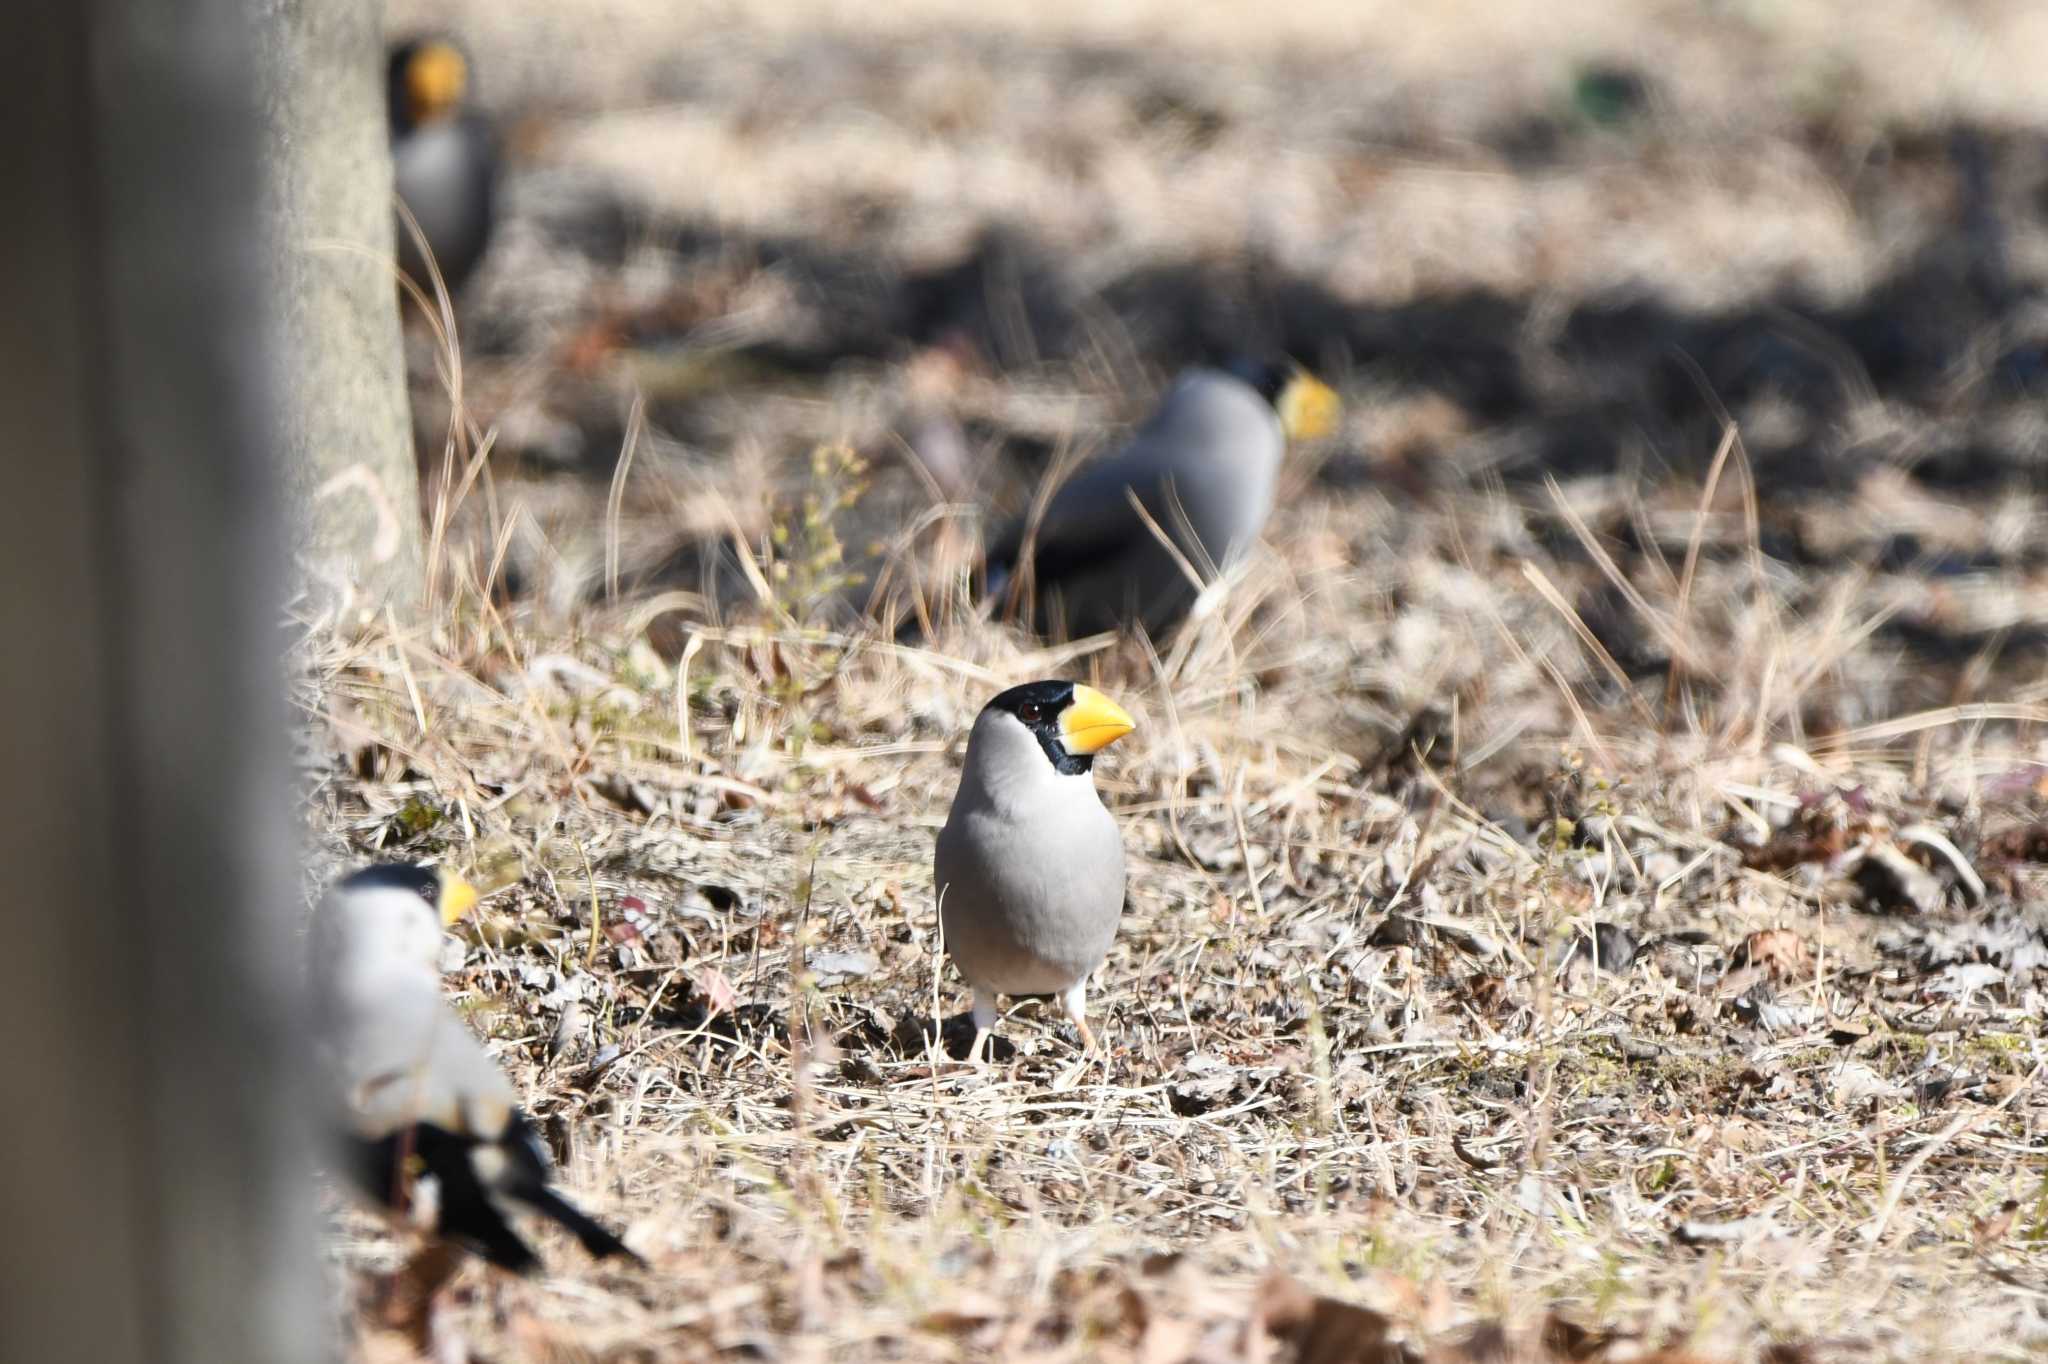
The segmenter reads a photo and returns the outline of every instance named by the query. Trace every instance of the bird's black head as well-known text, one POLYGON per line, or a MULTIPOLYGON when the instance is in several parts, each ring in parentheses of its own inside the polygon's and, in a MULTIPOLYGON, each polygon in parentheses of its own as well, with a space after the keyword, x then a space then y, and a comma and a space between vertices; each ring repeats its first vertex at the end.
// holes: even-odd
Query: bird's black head
POLYGON ((1135 727, 1128 714, 1095 688, 1061 680, 1043 680, 1013 686, 988 702, 986 709, 1004 712, 1016 718, 1033 736, 1057 772, 1066 776, 1089 773, 1096 753, 1135 727))
POLYGON ((454 42, 444 37, 423 37, 396 44, 390 49, 387 70, 387 99, 392 133, 401 134, 451 115, 461 106, 467 92, 469 68, 467 58, 454 42))
POLYGON ((409 863, 384 863, 363 868, 344 878, 337 887, 342 892, 393 890, 414 895, 445 925, 453 924, 476 903, 477 895, 474 889, 451 871, 409 863))
POLYGON ((1277 409, 1280 400, 1296 372, 1296 367, 1282 358, 1235 353, 1221 360, 1216 367, 1246 383, 1277 409))
POLYGON ((427 906, 437 907, 440 893, 440 878, 433 868, 409 863, 385 863, 362 868, 343 879, 339 888, 345 891, 387 889, 409 892, 420 896, 427 906))

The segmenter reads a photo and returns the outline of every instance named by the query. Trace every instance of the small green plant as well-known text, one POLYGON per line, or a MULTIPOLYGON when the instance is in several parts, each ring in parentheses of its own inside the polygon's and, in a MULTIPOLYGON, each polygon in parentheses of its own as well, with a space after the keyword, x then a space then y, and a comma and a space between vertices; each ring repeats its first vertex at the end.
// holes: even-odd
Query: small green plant
POLYGON ((437 806, 423 799, 416 797, 407 802, 394 816, 394 820, 406 837, 416 837, 432 829, 441 822, 444 813, 437 806))
POLYGON ((868 487, 866 462, 850 447, 843 444, 821 445, 812 452, 810 481, 793 515, 779 518, 770 534, 776 557, 770 569, 776 608, 792 626, 806 627, 842 593, 864 581, 864 574, 846 568, 844 548, 835 522, 842 513, 858 504, 868 487))

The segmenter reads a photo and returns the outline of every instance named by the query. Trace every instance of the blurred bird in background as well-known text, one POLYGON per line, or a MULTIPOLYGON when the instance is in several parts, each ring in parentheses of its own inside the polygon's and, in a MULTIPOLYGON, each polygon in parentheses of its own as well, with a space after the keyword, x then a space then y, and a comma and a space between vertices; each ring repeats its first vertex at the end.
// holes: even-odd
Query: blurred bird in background
POLYGON ((1084 467, 1045 501, 996 534, 987 552, 987 595, 1001 614, 1028 608, 1030 624, 1040 633, 1071 638, 1134 625, 1156 636, 1184 618, 1204 585, 1232 569, 1258 537, 1272 511, 1278 474, 1288 442, 1314 439, 1333 428, 1340 404, 1331 389, 1291 363, 1239 358, 1217 368, 1197 367, 1183 372, 1124 450, 1084 467))
MULTIPOLYGON (((495 131, 487 118, 467 105, 471 67, 462 50, 444 36, 408 39, 389 50, 387 92, 395 191, 414 219, 450 296, 456 295, 484 256, 492 232, 500 155, 495 131)), ((433 276, 415 234, 400 217, 397 242, 399 268, 431 297, 433 276)))

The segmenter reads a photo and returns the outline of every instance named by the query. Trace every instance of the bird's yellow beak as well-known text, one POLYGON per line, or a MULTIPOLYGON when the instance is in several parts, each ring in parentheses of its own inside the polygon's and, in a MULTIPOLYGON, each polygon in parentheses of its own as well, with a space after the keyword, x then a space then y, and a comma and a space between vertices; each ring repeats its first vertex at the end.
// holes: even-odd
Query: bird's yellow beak
POLYGON ((440 884, 438 907, 439 916, 444 927, 453 927, 478 903, 478 892, 473 886, 451 870, 440 869, 438 873, 440 884))
POLYGON ((444 116, 461 102, 467 86, 467 63, 461 52, 450 44, 437 42, 424 45, 413 55, 405 69, 405 87, 408 110, 415 124, 425 124, 444 116))
POLYGON ((1072 754, 1092 754, 1106 747, 1133 730, 1136 724, 1125 711, 1100 691, 1082 684, 1075 684, 1072 700, 1059 716, 1063 745, 1072 754))
POLYGON ((1315 439, 1332 431, 1341 412, 1341 402, 1334 391, 1304 370, 1297 369, 1281 392, 1276 406, 1287 438, 1291 441, 1303 441, 1315 439))

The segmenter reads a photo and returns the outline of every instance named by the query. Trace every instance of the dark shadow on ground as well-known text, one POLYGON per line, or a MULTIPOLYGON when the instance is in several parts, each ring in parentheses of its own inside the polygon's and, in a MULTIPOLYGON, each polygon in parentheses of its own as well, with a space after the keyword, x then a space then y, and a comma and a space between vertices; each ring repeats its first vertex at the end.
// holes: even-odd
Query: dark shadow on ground
MULTIPOLYGON (((1284 351, 1374 400, 1431 397, 1455 411, 1456 429, 1402 476, 1388 475, 1382 450, 1339 450, 1321 472, 1335 486, 1375 479, 1408 496, 1484 478, 1538 500, 1545 479, 1700 480, 1714 456, 1727 417, 1737 421, 1757 483, 1764 553, 1781 561, 1948 575, 2048 564, 2048 545, 1926 546, 1909 529, 1812 542, 1805 510, 1852 497, 1874 471, 1898 468, 1929 497, 1977 504, 2006 492, 2048 492, 2048 452, 2023 415, 2048 397, 2048 314, 2039 285, 2015 278, 2007 238, 2048 216, 2048 157, 2023 134, 1962 126, 1845 151, 1820 127, 1810 136, 1851 202, 1875 214, 1897 175, 1944 176, 1951 194, 1947 219, 1886 278, 1849 304, 1830 306, 1787 288, 1730 313, 1693 314, 1647 294, 1586 298, 1568 306, 1478 289, 1390 306, 1360 306, 1268 259, 1156 261, 1087 289, 1060 255, 1017 227, 986 232, 961 258, 924 270, 821 240, 743 237, 699 224, 649 222, 621 204, 594 203, 543 229, 600 259, 652 240, 672 257, 678 286, 664 305, 615 320, 617 345, 643 353, 715 351, 718 360, 700 387, 651 400, 647 417, 665 432, 717 448, 720 398, 812 392, 849 369, 878 369, 943 346, 989 374, 1142 385, 1185 365, 1239 349, 1284 351), (790 301, 777 328, 726 345, 714 339, 726 293, 702 281, 773 273, 790 301)), ((1028 478, 1053 455, 1042 433, 979 427, 967 434, 1028 478)), ((1963 657, 1983 647, 2038 647, 2035 637, 1947 639, 1923 624, 1893 627, 1913 652, 1963 657)), ((592 476, 608 477, 624 426, 615 401, 585 411, 592 476)), ((640 575, 641 586, 697 586, 729 569, 691 550, 640 575)), ((1562 156, 1549 133, 1518 151, 1507 130, 1506 156, 1562 156)), ((1601 100, 1632 106, 1643 94, 1620 76, 1601 100)), ((1617 553, 1637 552, 1633 526, 1614 524, 1617 553)), ((1572 555, 1571 536, 1552 526, 1552 549, 1572 555)), ((483 325, 485 344, 515 344, 483 325)), ((1662 663, 1630 658, 1630 672, 1662 663)))

